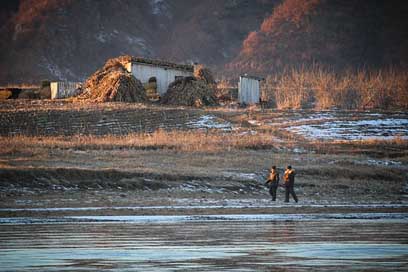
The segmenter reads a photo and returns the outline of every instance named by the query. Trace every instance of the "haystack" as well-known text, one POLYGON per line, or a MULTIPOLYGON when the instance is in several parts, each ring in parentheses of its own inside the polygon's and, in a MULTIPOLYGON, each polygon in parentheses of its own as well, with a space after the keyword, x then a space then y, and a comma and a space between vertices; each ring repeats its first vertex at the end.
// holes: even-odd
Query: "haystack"
POLYGON ((0 101, 3 100, 4 100, 8 99, 12 97, 12 91, 7 89, 3 89, 1 90, 0 91, 0 101))
POLYGON ((216 83, 211 71, 207 68, 206 68, 202 65, 197 65, 194 70, 194 77, 198 78, 197 79, 205 81, 206 83, 211 85, 215 85, 216 83))
POLYGON ((161 102, 164 104, 178 105, 191 106, 197 106, 195 107, 205 106, 218 105, 214 93, 214 88, 203 80, 198 80, 193 77, 185 77, 176 80, 170 84, 166 93, 162 98, 161 102))
POLYGON ((50 86, 46 86, 48 87, 42 87, 38 90, 38 94, 41 100, 42 99, 51 99, 51 91, 50 86))
POLYGON ((36 90, 32 89, 23 89, 18 95, 18 99, 39 99, 40 97, 40 96, 36 90))
POLYGON ((131 60, 131 56, 119 56, 121 57, 110 59, 107 61, 103 68, 97 71, 87 79, 83 86, 84 92, 76 98, 80 100, 88 100, 96 102, 111 102, 115 101, 128 102, 142 102, 146 101, 146 95, 142 83, 138 80, 125 69, 125 64, 131 60))

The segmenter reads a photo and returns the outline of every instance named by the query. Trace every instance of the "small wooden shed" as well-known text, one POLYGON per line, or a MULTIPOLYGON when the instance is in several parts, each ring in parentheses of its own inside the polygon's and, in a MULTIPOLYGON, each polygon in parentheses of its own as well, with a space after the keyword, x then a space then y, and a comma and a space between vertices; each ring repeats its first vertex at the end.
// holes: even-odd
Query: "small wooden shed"
POLYGON ((238 100, 240 104, 258 104, 260 101, 260 82, 264 79, 259 77, 254 76, 250 76, 245 74, 240 76, 238 86, 238 100))
POLYGON ((80 93, 81 91, 81 82, 74 82, 59 81, 55 82, 51 82, 50 84, 51 94, 51 99, 55 99, 66 98, 71 97, 80 93))
POLYGON ((155 80, 157 84, 157 91, 161 96, 166 93, 169 85, 171 83, 178 77, 184 77, 193 76, 194 70, 194 66, 192 65, 177 64, 159 60, 155 60, 142 58, 133 58, 131 62, 127 63, 126 69, 133 74, 133 76, 139 80, 144 84, 155 80))

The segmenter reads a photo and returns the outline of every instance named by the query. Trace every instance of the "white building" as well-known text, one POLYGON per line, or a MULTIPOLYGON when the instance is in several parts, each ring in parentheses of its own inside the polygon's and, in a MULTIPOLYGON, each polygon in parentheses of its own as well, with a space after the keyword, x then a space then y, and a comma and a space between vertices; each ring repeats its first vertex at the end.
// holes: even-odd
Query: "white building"
POLYGON ((241 75, 239 79, 238 88, 238 100, 240 104, 258 104, 260 101, 260 82, 264 79, 257 77, 245 75, 241 75))
POLYGON ((133 58, 131 62, 127 63, 126 66, 127 71, 132 73, 134 77, 141 81, 143 84, 148 82, 153 78, 155 78, 157 83, 157 92, 161 95, 166 94, 169 84, 174 81, 178 77, 182 77, 193 76, 194 71, 194 67, 191 65, 175 64, 173 63, 155 60, 151 60, 142 58, 133 58))
POLYGON ((60 81, 58 82, 52 82, 50 83, 51 95, 51 99, 57 99, 71 97, 80 93, 81 89, 81 84, 83 83, 77 82, 66 82, 60 81))

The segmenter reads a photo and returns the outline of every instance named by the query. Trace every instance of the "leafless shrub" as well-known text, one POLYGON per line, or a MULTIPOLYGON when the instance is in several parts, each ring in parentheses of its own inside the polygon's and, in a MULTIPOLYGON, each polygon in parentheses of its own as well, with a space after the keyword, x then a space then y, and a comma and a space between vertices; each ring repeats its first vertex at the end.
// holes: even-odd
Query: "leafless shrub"
POLYGON ((373 71, 347 71, 340 74, 324 69, 317 67, 313 67, 309 69, 301 68, 297 70, 286 71, 280 74, 267 77, 263 87, 263 92, 274 105, 279 109, 295 109, 313 107, 317 109, 339 108, 344 109, 406 109, 408 106, 408 71, 385 70, 373 71))
POLYGON ((270 95, 267 96, 271 97, 272 95, 275 104, 278 109, 297 109, 310 107, 313 98, 312 94, 310 81, 309 74, 306 70, 302 68, 301 70, 296 70, 292 69, 283 73, 279 76, 275 76, 274 78, 270 77, 266 78, 266 93, 270 95))

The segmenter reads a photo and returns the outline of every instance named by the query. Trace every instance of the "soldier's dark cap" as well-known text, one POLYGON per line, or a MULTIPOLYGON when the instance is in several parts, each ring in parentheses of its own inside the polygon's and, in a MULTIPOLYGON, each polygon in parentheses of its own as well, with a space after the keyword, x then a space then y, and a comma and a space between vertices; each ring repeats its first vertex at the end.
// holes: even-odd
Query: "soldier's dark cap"
POLYGON ((291 165, 288 165, 287 168, 290 169, 292 168, 291 165))

